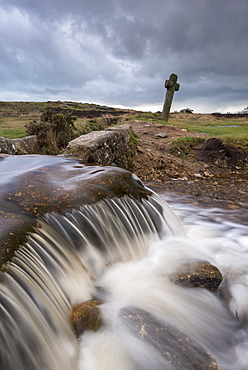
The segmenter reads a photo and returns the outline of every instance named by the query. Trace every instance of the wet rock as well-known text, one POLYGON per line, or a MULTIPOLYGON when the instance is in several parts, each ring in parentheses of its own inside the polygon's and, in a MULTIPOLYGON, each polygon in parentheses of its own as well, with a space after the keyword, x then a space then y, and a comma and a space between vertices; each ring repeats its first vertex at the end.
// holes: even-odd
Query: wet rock
POLYGON ((9 154, 14 155, 12 154, 17 154, 17 149, 13 141, 13 140, 2 137, 0 137, 0 153, 9 154))
POLYGON ((46 213, 55 212, 60 214, 69 211, 73 208, 77 209, 81 206, 97 202, 107 197, 111 198, 129 195, 137 199, 146 198, 151 192, 137 179, 133 177, 132 173, 123 169, 111 166, 107 167, 84 165, 81 161, 62 157, 32 156, 19 155, 10 157, 0 157, 0 172, 4 173, 8 168, 8 174, 1 177, 0 193, 0 266, 8 261, 13 255, 15 249, 24 242, 27 232, 31 232, 38 221, 36 216, 41 216, 46 213))
POLYGON ((31 135, 21 138, 17 138, 12 140, 17 150, 20 154, 36 154, 40 152, 40 146, 38 145, 37 136, 35 135, 31 135))
POLYGON ((170 323, 161 320, 147 312, 133 307, 126 307, 121 310, 119 314, 123 324, 135 335, 147 343, 153 353, 159 364, 159 368, 164 369, 171 368, 179 370, 191 369, 206 370, 220 370, 219 365, 213 357, 193 340, 177 329, 170 323))
POLYGON ((93 331, 97 331, 102 325, 102 320, 101 320, 99 307, 98 307, 101 303, 100 301, 96 301, 92 300, 94 301, 87 301, 83 303, 77 305, 73 307, 73 309, 71 317, 71 321, 78 337, 85 331, 88 330, 93 331))
POLYGON ((170 278, 172 282, 176 284, 184 287, 195 288, 204 288, 212 292, 216 292, 219 286, 222 281, 222 275, 218 268, 211 264, 207 261, 195 261, 185 265, 178 271, 172 274, 170 278))

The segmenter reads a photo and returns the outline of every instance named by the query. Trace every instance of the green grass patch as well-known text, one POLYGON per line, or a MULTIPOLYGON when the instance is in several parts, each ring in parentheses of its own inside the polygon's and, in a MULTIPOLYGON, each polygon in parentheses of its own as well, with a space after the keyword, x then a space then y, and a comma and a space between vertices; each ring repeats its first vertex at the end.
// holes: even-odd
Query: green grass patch
POLYGON ((27 136, 26 130, 24 129, 13 129, 1 130, 0 128, 0 136, 10 139, 19 138, 27 136))
POLYGON ((132 134, 131 135, 129 144, 130 148, 133 148, 137 146, 138 142, 139 135, 137 134, 132 130, 132 134))
POLYGON ((245 124, 244 122, 226 121, 219 122, 215 123, 197 122, 185 122, 181 121, 183 122, 173 122, 173 124, 187 129, 189 132, 196 131, 200 133, 205 133, 211 136, 215 136, 234 135, 232 136, 248 135, 248 122, 245 124))

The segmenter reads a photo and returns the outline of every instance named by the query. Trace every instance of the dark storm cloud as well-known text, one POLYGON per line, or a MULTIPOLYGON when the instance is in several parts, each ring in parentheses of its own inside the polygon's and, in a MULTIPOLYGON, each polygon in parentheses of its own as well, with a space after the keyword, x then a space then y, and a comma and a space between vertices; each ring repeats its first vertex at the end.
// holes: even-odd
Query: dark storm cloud
POLYGON ((129 106, 157 104, 162 101, 165 92, 163 86, 164 81, 172 71, 178 74, 181 88, 174 99, 179 105, 188 104, 209 107, 214 110, 219 107, 247 105, 248 47, 248 5, 247 0, 186 0, 90 0, 45 0, 41 1, 27 0, 2 0, 0 8, 0 38, 1 52, 0 57, 1 99, 19 92, 32 99, 50 99, 54 97, 76 100, 92 100, 107 104, 121 104, 129 106))

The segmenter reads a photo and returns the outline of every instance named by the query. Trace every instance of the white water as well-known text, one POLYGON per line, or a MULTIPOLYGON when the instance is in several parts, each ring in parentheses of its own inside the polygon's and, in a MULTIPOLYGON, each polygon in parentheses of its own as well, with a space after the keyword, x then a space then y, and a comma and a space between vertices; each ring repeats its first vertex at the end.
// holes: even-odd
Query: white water
POLYGON ((248 368, 248 334, 247 329, 248 313, 248 223, 242 223, 246 210, 229 211, 215 208, 205 209, 188 204, 172 203, 174 210, 182 219, 188 238, 174 236, 166 237, 162 240, 151 244, 147 253, 143 258, 124 263, 115 264, 100 276, 96 284, 102 287, 107 293, 106 302, 102 307, 102 312, 108 326, 99 333, 87 333, 81 340, 80 368, 89 370, 98 369, 157 369, 170 368, 168 364, 162 366, 149 348, 143 347, 137 339, 127 334, 126 330, 122 328, 118 315, 121 307, 132 306, 160 315, 172 322, 181 330, 199 343, 217 359, 222 369, 244 370, 248 368), (225 294, 223 300, 204 289, 188 289, 179 287, 170 282, 169 275, 180 267, 183 263, 195 259, 201 259, 210 261, 219 268, 228 284, 229 293, 225 294), (239 217, 242 224, 238 222, 239 217))
MULTIPOLYGON (((8 302, 5 313, 10 318, 5 326, 10 365, 7 370, 24 369, 71 369, 88 370, 175 369, 162 356, 129 330, 120 316, 121 309, 130 306, 150 312, 164 322, 171 324, 194 340, 217 360, 223 370, 244 370, 248 368, 248 337, 247 333, 248 309, 248 235, 247 210, 242 209, 231 211, 213 208, 209 209, 178 203, 173 199, 172 207, 182 220, 186 236, 175 216, 165 203, 163 210, 164 217, 156 210, 161 208, 156 198, 151 208, 148 203, 141 207, 127 200, 107 204, 101 210, 97 207, 87 207, 64 218, 51 215, 47 217, 50 226, 44 224, 42 230, 30 240, 26 249, 21 250, 13 262, 8 279, 2 283, 8 302), (219 268, 228 284, 223 299, 204 289, 189 289, 180 287, 170 282, 169 275, 184 263, 195 259, 208 260, 219 268), (88 332, 84 333, 78 346, 68 320, 71 305, 93 298, 101 298, 101 313, 106 325, 97 333, 88 332), (19 265, 20 254, 31 254, 30 271, 24 273, 27 286, 20 292, 23 280, 13 281, 19 273, 14 264, 19 265), (14 335, 22 344, 21 350, 33 358, 18 363, 20 344, 13 343, 14 335), (39 265, 45 276, 36 277, 34 265, 39 265), (82 232, 82 224, 87 217, 87 233, 82 232), (89 271, 88 276, 77 255, 89 271), (50 255, 49 248, 52 244, 54 253, 50 255), (33 348, 30 342, 34 338, 33 348)), ((175 347, 175 354, 180 349, 175 347)))

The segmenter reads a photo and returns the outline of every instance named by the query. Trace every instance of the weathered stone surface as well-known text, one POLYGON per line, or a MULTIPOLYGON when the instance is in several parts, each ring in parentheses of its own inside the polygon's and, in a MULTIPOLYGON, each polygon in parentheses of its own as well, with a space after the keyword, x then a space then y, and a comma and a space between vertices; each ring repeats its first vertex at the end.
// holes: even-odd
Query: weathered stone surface
POLYGON ((78 337, 85 331, 88 330, 92 331, 96 331, 101 328, 102 324, 102 320, 100 316, 100 311, 98 306, 102 303, 99 301, 91 300, 93 301, 87 301, 77 305, 73 307, 73 309, 71 317, 71 321, 78 337))
POLYGON ((109 127, 103 131, 93 131, 85 135, 81 135, 81 136, 71 141, 68 145, 63 154, 71 154, 78 157, 85 163, 91 163, 104 165, 108 165, 113 163, 117 164, 117 162, 121 156, 130 151, 130 146, 129 146, 132 135, 132 130, 131 125, 127 124, 123 124, 125 125, 109 127))
POLYGON ((195 288, 205 288, 212 292, 216 292, 219 286, 222 281, 222 275, 218 268, 211 264, 207 261, 195 261, 185 265, 178 271, 171 275, 171 281, 178 285, 186 287, 195 288))
POLYGON ((171 368, 179 370, 191 369, 206 370, 220 370, 220 367, 214 358, 193 340, 173 326, 165 321, 160 320, 148 312, 132 307, 126 307, 121 310, 119 315, 122 321, 132 333, 139 337, 146 342, 157 359, 161 369, 171 368))
POLYGON ((9 154, 14 155, 12 154, 17 154, 17 149, 13 140, 2 137, 0 137, 0 153, 9 154))
POLYGON ((20 154, 36 154, 40 152, 40 146, 38 145, 37 136, 35 135, 31 135, 21 138, 11 139, 14 144, 17 150, 20 154))

